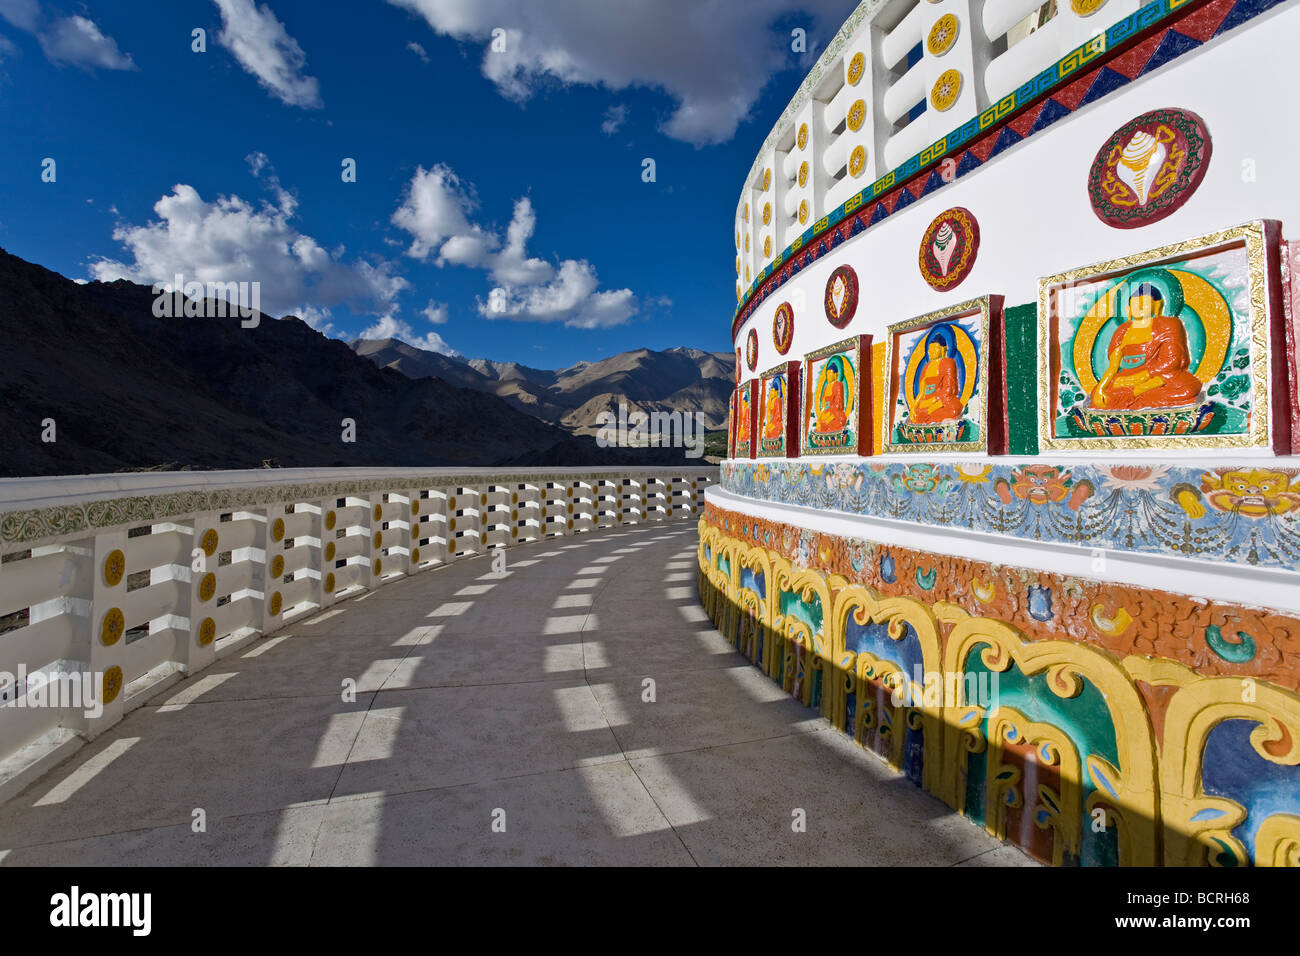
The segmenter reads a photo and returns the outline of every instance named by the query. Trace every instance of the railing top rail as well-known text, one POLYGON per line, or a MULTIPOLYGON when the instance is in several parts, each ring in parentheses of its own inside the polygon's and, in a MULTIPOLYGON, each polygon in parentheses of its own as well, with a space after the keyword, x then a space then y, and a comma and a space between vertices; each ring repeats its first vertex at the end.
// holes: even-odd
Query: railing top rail
POLYGON ((0 550, 10 550, 127 523, 160 522, 200 512, 266 505, 285 501, 410 490, 418 488, 492 483, 532 482, 631 477, 709 477, 717 475, 717 465, 518 468, 304 468, 120 474, 0 479, 0 550))

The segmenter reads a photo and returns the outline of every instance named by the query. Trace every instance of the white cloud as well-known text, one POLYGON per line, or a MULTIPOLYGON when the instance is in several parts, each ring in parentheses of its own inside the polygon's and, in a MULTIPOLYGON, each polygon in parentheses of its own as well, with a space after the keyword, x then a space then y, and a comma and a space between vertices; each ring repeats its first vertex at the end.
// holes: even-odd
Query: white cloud
POLYGON ((427 65, 430 61, 426 51, 421 44, 414 42, 410 42, 406 45, 405 49, 414 53, 418 56, 423 63, 427 65))
POLYGON ((222 16, 223 28, 217 39, 231 51, 246 72, 255 77, 262 86, 287 105, 319 109, 322 105, 317 78, 303 74, 306 64, 306 54, 267 5, 259 7, 251 0, 214 0, 222 16))
MULTIPOLYGON (((88 70, 99 68, 114 70, 138 70, 130 55, 122 52, 114 39, 104 34, 94 21, 84 16, 76 15, 57 17, 42 30, 45 16, 37 0, 0 0, 0 17, 20 30, 35 35, 47 59, 56 66, 72 65, 88 70)), ((7 38, 0 37, 0 55, 9 56, 19 51, 7 38)))
POLYGON ((429 300, 426 308, 419 313, 424 316, 429 322, 436 325, 445 324, 448 320, 448 309, 446 305, 429 300))
POLYGON ((28 33, 35 33, 40 24, 42 16, 38 0, 0 0, 0 16, 16 27, 28 33))
POLYGON ((405 279, 393 274, 393 265, 385 261, 344 263, 341 248, 331 254, 315 239, 298 231, 293 224, 297 202, 286 190, 276 188, 276 201, 256 204, 233 194, 205 201, 193 186, 179 183, 153 206, 158 218, 143 225, 117 224, 112 237, 125 245, 130 257, 122 261, 102 257, 89 265, 92 277, 105 281, 122 278, 146 284, 169 283, 178 272, 191 282, 260 282, 261 308, 269 315, 297 314, 310 324, 327 327, 328 307, 346 302, 357 310, 392 311, 395 297, 409 285, 405 279))
POLYGON ((39 35, 40 45, 47 58, 56 65, 73 65, 88 69, 96 67, 113 70, 138 70, 130 56, 121 52, 113 39, 104 35, 92 20, 74 15, 56 20, 49 29, 39 35))
POLYGON ((601 131, 607 135, 613 135, 626 121, 628 114, 628 106, 621 104, 609 107, 606 111, 601 126, 601 131))
POLYGON ((19 54, 17 46, 10 41, 7 37, 0 35, 0 60, 12 57, 19 54))
POLYGON ((605 87, 614 91, 635 87, 663 90, 676 106, 662 127, 667 135, 699 146, 729 141, 774 73, 785 67, 808 67, 809 59, 792 53, 789 31, 773 30, 775 20, 806 10, 805 28, 828 36, 856 6, 856 0, 622 0, 615 16, 607 0, 412 0, 388 1, 421 16, 435 32, 463 41, 485 44, 481 70, 506 97, 522 102, 545 80, 605 87), (505 28, 505 51, 493 52, 490 41, 493 28, 505 28))
POLYGON ((456 264, 486 270, 496 284, 485 301, 479 300, 479 313, 488 318, 508 318, 527 321, 560 322, 579 328, 605 327, 623 323, 637 311, 637 299, 630 289, 598 291, 599 281, 593 266, 585 260, 563 260, 557 266, 528 254, 527 245, 536 227, 536 215, 529 197, 517 199, 504 241, 495 233, 473 221, 472 216, 478 207, 472 188, 441 163, 429 170, 419 167, 408 186, 403 201, 392 217, 392 223, 413 236, 407 254, 413 258, 435 261, 437 265, 456 264))
POLYGON ((418 348, 436 352, 453 357, 460 358, 462 354, 451 348, 441 336, 435 332, 430 332, 423 336, 417 336, 409 324, 390 315, 385 315, 360 333, 359 338, 366 339, 375 339, 396 338, 418 348))

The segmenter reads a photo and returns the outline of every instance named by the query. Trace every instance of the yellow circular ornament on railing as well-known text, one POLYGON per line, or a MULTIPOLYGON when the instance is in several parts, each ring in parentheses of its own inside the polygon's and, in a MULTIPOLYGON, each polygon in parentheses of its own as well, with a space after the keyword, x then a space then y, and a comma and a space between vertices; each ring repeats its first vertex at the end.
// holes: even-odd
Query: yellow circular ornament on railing
POLYGON ((375 532, 373 539, 373 548, 380 548, 382 543, 382 532, 375 532))
POLYGON ((283 602, 281 592, 277 591, 272 594, 269 606, 269 611, 272 616, 277 616, 281 613, 283 602))
POLYGON ((772 175, 770 168, 764 170, 762 185, 762 191, 766 191, 770 188, 772 175))
POLYGON ((809 167, 807 161, 803 161, 800 165, 798 173, 798 185, 802 187, 806 186, 809 172, 809 167))
POLYGON ((103 573, 105 584, 110 587, 115 587, 121 582, 125 574, 125 554, 119 549, 114 549, 105 558, 103 569, 103 573))
POLYGON ((411 515, 418 515, 420 512, 420 500, 417 498, 411 500, 411 515))
POLYGON ((324 551, 325 561, 333 561, 336 553, 336 543, 332 541, 326 544, 324 551))
POLYGON ((209 528, 202 536, 200 545, 205 554, 210 557, 216 553, 219 541, 218 532, 214 529, 209 528))
POLYGON ((214 641, 216 628, 214 620, 210 617, 204 619, 200 625, 198 633, 198 641, 199 645, 205 647, 210 645, 214 641))
POLYGON ((119 608, 113 607, 105 615, 101 627, 101 641, 106 646, 112 646, 122 637, 125 631, 125 621, 123 612, 119 608))
POLYGON ((480 506, 487 506, 487 495, 488 494, 484 493, 480 495, 480 506))
POLYGON ((419 547, 412 549, 411 555, 411 559, 413 563, 419 563, 420 559, 420 552, 419 547))
POLYGON ((932 56, 941 56, 950 50, 956 41, 960 27, 960 22, 954 14, 949 13, 940 17, 932 26, 927 38, 927 49, 932 56))
POLYGON ((1084 17, 1090 16, 1095 13, 1105 4, 1106 0, 1070 0, 1071 9, 1077 16, 1084 17))
POLYGON ((275 542, 279 542, 283 540, 285 533, 285 524, 282 518, 277 518, 272 525, 272 538, 275 542))
POLYGON ((327 593, 333 593, 335 586, 335 575, 331 572, 325 576, 324 583, 324 591, 327 593))
POLYGON ((800 224, 805 224, 808 217, 808 208, 806 200, 801 200, 798 209, 798 220, 800 224))
POLYGON ((382 561, 379 559, 375 559, 373 563, 373 575, 377 576, 381 574, 382 568, 382 561))
POLYGON ((765 238, 764 243, 764 247, 763 249, 765 258, 770 258, 772 245, 771 242, 771 236, 765 238))
POLYGON ((337 519, 336 511, 331 510, 327 512, 325 519, 324 525, 327 530, 334 530, 337 519))
POLYGON ((962 88, 962 75, 956 70, 946 70, 938 79, 933 86, 930 99, 934 109, 941 112, 948 110, 957 102, 962 88))
POLYGON ((749 203, 744 204, 743 217, 744 222, 749 223, 749 203))
POLYGON ((800 150, 807 148, 808 138, 808 128, 806 123, 802 123, 799 128, 797 136, 797 145, 800 150))
POLYGON ((449 520, 449 531, 454 532, 456 529, 456 520, 454 517, 449 520))
POLYGON ((451 496, 448 500, 448 507, 454 510, 456 507, 456 496, 451 496))
POLYGON ((866 159, 866 151, 864 147, 860 145, 855 147, 850 156, 848 166, 850 175, 855 178, 860 177, 865 169, 866 159))
POLYGON ((271 562, 271 577, 276 579, 281 578, 284 574, 284 559, 282 555, 276 555, 271 562))
POLYGON ((849 61, 846 78, 850 86, 855 86, 859 83, 863 76, 865 71, 865 55, 861 52, 856 52, 849 61))
POLYGON ((771 207, 770 203, 765 203, 763 210, 762 219, 763 225, 768 225, 771 220, 771 207))
POLYGON ((214 572, 208 572, 201 580, 199 588, 199 596, 201 601, 208 601, 214 596, 216 588, 216 578, 214 572))
POLYGON ((846 120, 846 124, 849 130, 856 132, 861 128, 865 119, 866 111, 865 100, 859 99, 853 103, 849 109, 846 120))
POLYGON ((112 666, 103 673, 101 699, 103 704, 110 704, 116 700, 123 688, 123 673, 120 666, 112 666))
POLYGON ((377 503, 374 507, 373 512, 373 516, 374 520, 379 521, 382 515, 382 505, 377 503))

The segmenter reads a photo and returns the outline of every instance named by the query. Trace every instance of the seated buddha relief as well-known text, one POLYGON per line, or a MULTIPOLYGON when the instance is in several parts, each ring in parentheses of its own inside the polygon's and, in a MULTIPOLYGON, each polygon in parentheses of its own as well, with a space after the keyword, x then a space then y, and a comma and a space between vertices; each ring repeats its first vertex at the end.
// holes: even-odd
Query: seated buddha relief
POLYGON ((1185 326, 1176 314, 1165 315, 1165 297, 1154 284, 1142 283, 1127 301, 1127 320, 1116 329, 1107 349, 1108 365, 1090 395, 1090 407, 1098 409, 1159 409, 1193 404, 1200 398, 1202 383, 1189 369, 1191 360, 1185 326))

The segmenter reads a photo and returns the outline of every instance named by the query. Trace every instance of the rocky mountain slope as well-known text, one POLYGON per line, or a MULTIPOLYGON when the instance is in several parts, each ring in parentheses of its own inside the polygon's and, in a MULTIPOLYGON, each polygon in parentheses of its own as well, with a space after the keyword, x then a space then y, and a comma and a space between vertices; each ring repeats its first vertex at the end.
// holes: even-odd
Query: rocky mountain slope
POLYGON ((734 385, 734 356, 678 347, 664 351, 637 349, 594 362, 582 362, 560 370, 539 370, 515 363, 478 359, 466 361, 423 350, 396 339, 354 341, 354 350, 382 367, 392 368, 414 378, 433 377, 495 394, 520 409, 579 435, 595 434, 599 414, 606 411, 617 413, 621 402, 629 411, 703 413, 709 429, 726 426, 729 396, 734 385))
POLYGON ((262 317, 255 328, 243 328, 239 318, 155 318, 151 288, 124 281, 80 284, 0 250, 0 332, 6 345, 0 368, 0 399, 6 415, 0 434, 0 477, 94 473, 151 468, 254 468, 271 458, 281 466, 547 466, 681 460, 682 450, 599 449, 595 442, 533 418, 481 387, 465 388, 453 368, 438 377, 414 376, 379 366, 342 342, 324 337, 298 319, 262 317), (355 421, 355 443, 343 442, 344 418, 355 421))

